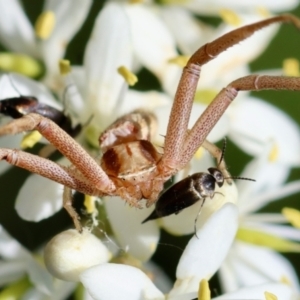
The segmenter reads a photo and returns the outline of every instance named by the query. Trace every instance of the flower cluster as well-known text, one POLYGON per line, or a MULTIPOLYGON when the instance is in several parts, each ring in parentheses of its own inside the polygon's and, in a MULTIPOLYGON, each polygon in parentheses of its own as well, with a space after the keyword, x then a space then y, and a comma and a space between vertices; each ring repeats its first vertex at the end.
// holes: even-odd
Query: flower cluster
MULTIPOLYGON (((293 299, 300 296, 300 287, 296 273, 291 263, 278 252, 300 252, 300 214, 296 209, 285 208, 282 213, 256 212, 272 202, 300 191, 300 181, 286 182, 291 170, 300 166, 300 129, 293 119, 278 108, 247 92, 242 92, 228 109, 207 138, 216 143, 226 136, 242 151, 252 158, 240 176, 255 179, 256 183, 245 181, 225 185, 219 189, 213 198, 186 208, 180 214, 141 224, 154 208, 139 210, 129 207, 120 197, 86 198, 85 205, 92 218, 81 234, 74 230, 63 231, 32 254, 0 227, 0 283, 3 289, 0 293, 0 300, 10 296, 22 299, 65 299, 73 292, 80 299, 210 299, 207 282, 218 271, 222 290, 225 294, 214 299, 274 299, 274 295, 281 299, 293 299), (161 229, 175 236, 192 235, 182 254, 176 269, 176 280, 173 284, 162 270, 150 260, 159 245, 161 229), (43 250, 45 265, 39 262, 43 250)), ((73 125, 84 124, 81 133, 75 138, 95 157, 99 133, 106 129, 115 119, 138 108, 154 112, 158 120, 158 134, 153 141, 155 145, 163 146, 163 139, 182 67, 192 53, 202 45, 240 26, 258 21, 270 15, 295 8, 300 3, 296 0, 275 3, 267 0, 257 2, 212 0, 208 2, 195 0, 187 1, 107 1, 97 15, 84 51, 83 62, 64 73, 59 71, 58 64, 64 57, 68 45, 96 5, 91 0, 71 1, 45 0, 43 13, 38 18, 34 29, 17 0, 0 1, 0 42, 8 52, 0 54, 0 68, 13 73, 3 73, 0 78, 0 100, 32 94, 41 102, 70 115, 73 125), (137 80, 143 81, 143 73, 146 68, 160 85, 160 90, 147 87, 146 91, 134 86, 137 80), (210 25, 198 16, 219 20, 217 25, 210 25), (41 78, 37 82, 27 76, 41 78)), ((233 80, 250 74, 249 63, 261 54, 277 32, 278 27, 274 26, 258 32, 252 37, 226 51, 202 68, 189 125, 195 122, 220 89, 233 80)), ((16 211, 22 219, 38 222, 53 215, 62 208, 63 186, 35 174, 30 174, 20 189, 15 204, 16 211)), ((172 178, 176 182, 189 175, 214 165, 212 158, 201 147, 187 167, 172 178)), ((20 148, 24 135, 0 137, 0 148, 20 148)), ((10 165, 2 163, 0 172, 5 172, 10 165)), ((282 72, 277 70, 266 70, 266 74, 282 72)), ((1 125, 9 122, 8 118, 1 118, 1 125)), ((299 76, 299 69, 295 68, 294 76, 299 76)), ((62 158, 59 162, 63 164, 69 163, 62 158)))

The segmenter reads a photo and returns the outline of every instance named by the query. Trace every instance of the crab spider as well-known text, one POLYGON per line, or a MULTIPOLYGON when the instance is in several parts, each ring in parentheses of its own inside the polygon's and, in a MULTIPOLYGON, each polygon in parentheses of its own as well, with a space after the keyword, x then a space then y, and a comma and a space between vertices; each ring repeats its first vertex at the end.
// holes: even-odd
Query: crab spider
MULTIPOLYGON (((167 129, 163 154, 159 152, 151 142, 152 122, 155 118, 154 114, 141 111, 136 111, 121 118, 108 128, 99 138, 100 146, 105 151, 99 163, 91 157, 75 140, 53 122, 39 114, 30 113, 19 119, 14 120, 0 129, 0 135, 13 134, 25 131, 37 130, 66 157, 71 161, 72 167, 62 166, 50 160, 18 150, 0 148, 0 159, 48 178, 65 186, 63 203, 66 209, 72 218, 78 231, 82 231, 82 227, 77 214, 72 205, 72 189, 85 194, 97 196, 115 195, 119 196, 132 206, 142 208, 142 199, 146 199, 146 205, 150 206, 156 202, 162 190, 165 182, 188 164, 199 147, 202 146, 220 161, 221 151, 215 146, 205 140, 224 112, 240 91, 256 91, 268 89, 281 90, 300 90, 300 78, 292 77, 251 75, 240 78, 230 83, 227 87, 223 88, 198 119, 192 128, 188 131, 188 124, 201 67, 232 46, 249 37, 255 32, 274 23, 283 22, 290 22, 300 29, 300 20, 291 15, 281 15, 236 29, 201 47, 193 54, 183 71, 176 93, 167 129)), ((229 178, 224 161, 218 166, 225 178, 229 178)))

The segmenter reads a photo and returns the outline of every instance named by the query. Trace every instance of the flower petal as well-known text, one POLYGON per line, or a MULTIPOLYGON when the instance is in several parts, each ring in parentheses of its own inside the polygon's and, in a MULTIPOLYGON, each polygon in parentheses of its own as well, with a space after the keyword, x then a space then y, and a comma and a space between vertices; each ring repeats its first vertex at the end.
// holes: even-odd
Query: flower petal
POLYGON ((37 222, 50 216, 51 216, 62 208, 62 202, 63 186, 55 182, 48 179, 35 174, 31 174, 26 180, 22 186, 18 194, 15 205, 15 208, 20 217, 24 219, 29 221, 33 221, 37 222))
POLYGON ((52 11, 54 14, 56 23, 53 31, 50 37, 42 42, 39 46, 43 54, 45 64, 48 72, 53 73, 58 73, 58 60, 63 58, 66 48, 68 44, 75 34, 80 28, 85 20, 87 16, 92 3, 92 0, 68 0, 64 1, 54 0, 48 0, 45 4, 44 11, 52 11))
POLYGON ((165 299, 164 295, 154 286, 149 277, 148 277, 139 269, 126 265, 107 263, 109 264, 104 264, 93 267, 85 271, 80 275, 81 281, 92 297, 96 300, 101 299, 117 300, 121 299, 126 300, 155 299, 165 299))
POLYGON ((159 238, 159 229, 156 222, 147 222, 146 224, 142 224, 142 222, 149 214, 150 209, 145 208, 141 210, 128 206, 125 202, 118 197, 105 198, 105 204, 107 215, 116 238, 123 249, 127 251, 132 255, 142 261, 147 261, 152 255, 155 252, 159 238))
POLYGON ((194 236, 188 244, 178 264, 176 274, 177 279, 174 286, 169 295, 172 296, 179 295, 191 292, 195 292, 195 298, 199 287, 199 283, 201 279, 209 279, 217 271, 227 254, 234 238, 238 227, 238 214, 237 207, 231 203, 227 203, 219 210, 212 215, 197 233, 198 238, 194 236))
MULTIPOLYGON (((226 259, 225 264, 231 268, 231 272, 235 273, 234 277, 236 278, 236 285, 234 289, 271 282, 277 282, 288 281, 293 289, 299 289, 299 285, 296 273, 288 260, 281 255, 274 251, 263 247, 260 247, 241 242, 235 242, 234 245, 233 250, 226 259)), ((227 285, 227 272, 220 272, 224 288, 227 291, 231 291, 227 285)))
POLYGON ((250 0, 239 2, 232 0, 227 1, 221 0, 215 0, 211 1, 207 0, 195 0, 187 2, 185 6, 192 10, 195 13, 214 15, 219 15, 220 8, 224 8, 229 9, 235 11, 240 11, 244 12, 253 13, 257 12, 257 7, 264 7, 269 10, 274 12, 278 12, 291 10, 297 6, 299 2, 296 0, 279 1, 265 0, 259 1, 261 0, 256 0, 254 1, 250 0))
POLYGON ((116 103, 119 99, 120 93, 124 84, 124 80, 117 72, 117 67, 124 66, 131 70, 132 51, 131 50, 131 38, 128 18, 122 6, 116 3, 108 3, 100 13, 97 18, 90 38, 87 45, 84 58, 84 64, 86 69, 87 99, 90 109, 96 120, 99 119, 104 127, 108 126, 111 121, 111 115, 116 107, 116 103))
POLYGON ((176 57, 177 53, 174 41, 170 33, 165 25, 156 14, 143 4, 130 4, 124 6, 127 14, 130 20, 134 51, 138 59, 142 64, 156 75, 159 79, 163 81, 162 84, 165 85, 165 81, 176 76, 178 68, 173 65, 168 63, 169 59, 176 57))
POLYGON ((2 44, 12 51, 25 53, 32 56, 37 57, 37 53, 36 46, 35 37, 33 29, 18 0, 12 0, 8 2, 4 0, 0 0, 0 40, 2 44))
POLYGON ((232 113, 232 118, 230 134, 230 138, 244 151, 252 155, 257 155, 262 152, 262 150, 266 143, 273 142, 277 152, 276 162, 278 161, 288 165, 289 166, 300 165, 300 160, 299 156, 300 148, 300 137, 298 125, 288 116, 280 110, 267 103, 251 97, 247 98, 240 105, 236 105, 234 111, 234 116, 232 113))
POLYGON ((213 300, 230 299, 235 300, 246 299, 263 299, 264 297, 264 293, 267 292, 274 294, 277 298, 277 299, 284 300, 293 300, 292 295, 293 293, 292 288, 285 284, 273 283, 265 283, 267 284, 258 285, 245 288, 229 293, 227 293, 221 296, 212 299, 215 299, 213 300))

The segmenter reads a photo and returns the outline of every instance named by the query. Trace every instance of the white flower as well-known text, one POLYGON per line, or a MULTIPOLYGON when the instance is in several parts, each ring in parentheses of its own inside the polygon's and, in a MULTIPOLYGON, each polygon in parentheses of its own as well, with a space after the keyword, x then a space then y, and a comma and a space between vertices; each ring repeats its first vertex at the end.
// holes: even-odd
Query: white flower
POLYGON ((238 233, 234 243, 229 253, 220 270, 220 274, 225 291, 232 291, 241 287, 259 284, 271 281, 278 282, 288 282, 295 291, 299 292, 300 289, 296 274, 291 264, 275 251, 292 252, 300 252, 300 247, 298 243, 300 239, 300 233, 297 229, 284 225, 287 221, 282 215, 274 213, 256 213, 257 210, 271 202, 300 191, 300 181, 283 184, 285 177, 285 171, 280 164, 271 164, 268 159, 268 154, 266 150, 261 156, 253 160, 245 169, 242 176, 248 176, 257 180, 255 183, 244 181, 237 182, 237 185, 240 195, 238 202, 240 223, 238 233), (272 173, 272 179, 270 183, 269 176, 272 173))
MULTIPOLYGON (((213 214, 197 233, 198 238, 194 236, 190 241, 185 250, 178 264, 176 274, 177 280, 169 294, 168 299, 172 299, 180 296, 184 297, 188 294, 188 298, 177 298, 180 299, 193 299, 197 294, 200 279, 209 279, 217 270, 228 252, 237 229, 237 210, 234 204, 225 204, 223 208, 213 214)), ((130 266, 110 264, 102 264, 86 270, 80 276, 82 282, 94 299, 124 299, 165 299, 165 297, 152 283, 146 275, 139 270, 130 266)))
POLYGON ((43 20, 40 19, 40 29, 34 29, 24 12, 19 1, 13 0, 8 2, 0 0, 0 41, 7 49, 17 53, 21 53, 36 59, 42 60, 46 67, 47 72, 44 79, 50 87, 56 90, 60 88, 61 83, 59 78, 58 61, 63 58, 67 45, 83 23, 89 11, 92 0, 62 1, 51 0, 45 1, 43 13, 43 20), (35 38, 37 34, 40 39, 35 38))
POLYGON ((45 295, 49 295, 53 293, 54 289, 51 277, 47 271, 37 261, 28 250, 23 247, 6 232, 4 228, 0 225, 0 253, 1 257, 0 264, 0 283, 1 287, 6 286, 18 280, 23 280, 25 275, 29 275, 29 280, 25 285, 26 289, 30 289, 32 284, 37 291, 42 293, 45 295))

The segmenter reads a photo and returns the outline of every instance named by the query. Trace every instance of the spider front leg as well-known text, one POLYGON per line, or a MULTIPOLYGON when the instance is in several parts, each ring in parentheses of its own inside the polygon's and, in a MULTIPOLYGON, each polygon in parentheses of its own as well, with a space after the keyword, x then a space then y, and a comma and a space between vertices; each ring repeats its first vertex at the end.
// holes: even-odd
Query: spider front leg
POLYGON ((299 84, 300 78, 290 78, 266 76, 256 77, 249 76, 233 82, 227 88, 223 89, 220 93, 199 118, 191 130, 188 130, 188 124, 198 81, 200 74, 201 66, 205 64, 232 46, 246 39, 259 30, 272 24, 280 22, 292 22, 296 27, 300 28, 300 20, 291 15, 282 15, 239 28, 224 35, 214 41, 203 46, 196 51, 191 57, 183 71, 176 93, 171 113, 166 136, 163 156, 158 166, 159 171, 163 174, 173 175, 187 164, 204 141, 217 122, 230 104, 235 98, 239 90, 254 90, 273 89, 278 90, 282 89, 295 90, 300 90, 299 84))
POLYGON ((63 130, 52 121, 38 114, 32 113, 18 119, 14 120, 0 129, 0 136, 6 134, 16 134, 25 131, 37 130, 54 146, 67 158, 68 158, 71 162, 80 172, 93 188, 95 190, 97 189, 102 192, 109 194, 115 190, 115 186, 108 176, 91 156, 71 137, 63 130))

